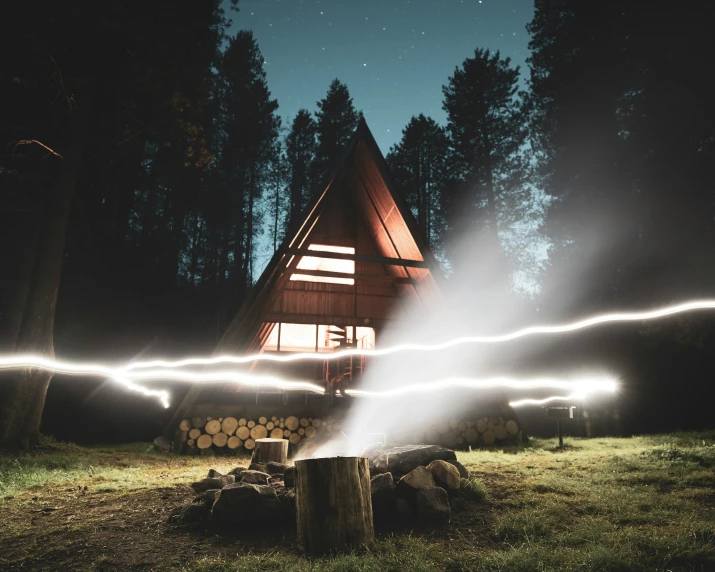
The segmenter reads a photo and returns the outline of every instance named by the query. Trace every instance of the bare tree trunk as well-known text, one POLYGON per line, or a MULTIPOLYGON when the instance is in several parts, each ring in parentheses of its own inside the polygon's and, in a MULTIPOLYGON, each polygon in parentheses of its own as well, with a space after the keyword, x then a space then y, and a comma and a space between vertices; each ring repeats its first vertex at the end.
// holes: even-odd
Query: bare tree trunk
MULTIPOLYGON (((69 129, 69 142, 63 156, 56 184, 47 203, 44 228, 40 228, 36 254, 27 290, 24 306, 21 310, 22 322, 16 339, 15 350, 19 353, 32 353, 54 358, 53 334, 56 303, 61 275, 69 216, 85 145, 86 118, 91 108, 91 94, 79 99, 82 107, 74 112, 69 129)), ((4 384, 3 398, 0 404, 0 446, 10 448, 33 447, 39 439, 41 418, 47 391, 53 374, 32 369, 18 372, 4 384)), ((21 295, 16 300, 21 303, 21 295)))

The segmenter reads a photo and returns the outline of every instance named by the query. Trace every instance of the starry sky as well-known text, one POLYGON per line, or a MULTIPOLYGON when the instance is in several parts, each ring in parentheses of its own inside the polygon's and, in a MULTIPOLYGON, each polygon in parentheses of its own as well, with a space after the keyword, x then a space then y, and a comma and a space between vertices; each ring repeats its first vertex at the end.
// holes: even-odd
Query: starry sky
POLYGON ((533 15, 533 0, 240 0, 240 11, 227 13, 233 21, 231 33, 243 28, 253 31, 264 57, 269 89, 280 105, 279 112, 286 127, 301 107, 315 113, 317 101, 325 96, 329 83, 336 77, 347 84, 356 106, 362 111, 383 153, 400 140, 402 130, 413 115, 423 113, 445 124, 441 89, 455 69, 479 47, 499 51, 521 67, 523 82, 528 54, 528 37, 525 27, 533 15))

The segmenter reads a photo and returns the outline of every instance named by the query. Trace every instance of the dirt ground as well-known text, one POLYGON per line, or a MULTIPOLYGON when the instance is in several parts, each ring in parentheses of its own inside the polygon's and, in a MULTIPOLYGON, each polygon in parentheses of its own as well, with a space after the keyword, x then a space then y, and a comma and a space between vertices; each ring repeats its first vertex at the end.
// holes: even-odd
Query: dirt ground
MULTIPOLYGON (((169 570, 183 568, 205 557, 232 559, 247 553, 277 551, 298 555, 295 526, 277 524, 269 530, 250 531, 240 530, 211 531, 176 528, 166 523, 173 509, 192 500, 196 495, 187 483, 135 491, 117 490, 90 490, 86 484, 70 487, 54 484, 33 486, 2 502, 3 525, 0 529, 0 569, 45 570, 169 570)), ((475 546, 488 541, 476 531, 485 531, 495 506, 470 506, 453 514, 452 525, 447 529, 432 531, 417 531, 436 541, 449 541, 456 530, 461 539, 475 546)), ((377 537, 410 532, 410 523, 398 523, 387 527, 376 526, 377 537)), ((499 483, 505 477, 497 476, 487 482, 492 498, 499 498, 505 489, 499 483)))
POLYGON ((163 456, 151 452, 147 444, 95 449, 61 445, 30 455, 0 455, 0 570, 183 570, 201 572, 259 570, 322 572, 330 570, 450 571, 613 570, 715 570, 715 432, 614 439, 570 440, 565 450, 556 449, 550 440, 521 449, 461 452, 457 455, 486 495, 456 504, 449 526, 434 530, 416 528, 409 518, 386 529, 376 522, 377 542, 364 552, 331 558, 304 558, 297 549, 294 523, 277 524, 256 530, 202 530, 178 528, 166 522, 173 509, 195 498, 189 483, 204 477, 211 467, 223 472, 248 463, 248 459, 163 456))

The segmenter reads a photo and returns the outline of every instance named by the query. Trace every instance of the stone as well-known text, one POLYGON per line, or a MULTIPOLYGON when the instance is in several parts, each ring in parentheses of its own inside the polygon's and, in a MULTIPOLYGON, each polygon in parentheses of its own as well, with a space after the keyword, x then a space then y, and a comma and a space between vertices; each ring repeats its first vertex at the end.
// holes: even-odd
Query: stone
POLYGON ((286 464, 275 462, 268 462, 266 465, 266 470, 269 474, 274 475, 284 475, 285 471, 291 466, 286 464))
POLYGON ((266 485, 260 485, 237 483, 223 488, 217 496, 211 511, 210 524, 224 524, 247 525, 253 530, 257 525, 270 524, 282 515, 283 508, 274 488, 266 485))
POLYGON ((415 505, 419 521, 424 524, 446 524, 450 522, 451 512, 446 491, 440 487, 422 487, 416 493, 416 500, 415 505))
POLYGON ((418 489, 425 487, 435 487, 435 482, 431 470, 423 466, 418 466, 400 479, 396 486, 396 494, 400 497, 409 500, 413 500, 418 489))
POLYGON ((449 493, 454 493, 460 489, 460 477, 458 469, 448 462, 441 460, 435 460, 430 463, 427 468, 431 471, 436 485, 444 489, 449 493))
POLYGON ((235 483, 236 477, 233 475, 227 475, 216 478, 207 478, 197 482, 195 482, 190 485, 197 494, 211 489, 221 489, 226 486, 235 483))
POLYGON ((290 467, 286 469, 283 475, 284 486, 291 488, 295 487, 295 467, 290 467))
POLYGON ((207 478, 219 478, 223 476, 226 476, 214 469, 210 469, 208 472, 207 478))
POLYGON ((156 450, 163 453, 167 453, 171 452, 172 448, 172 441, 167 438, 163 436, 155 438, 153 443, 156 450))
POLYGON ((260 463, 251 463, 248 468, 248 470, 261 472, 266 473, 268 473, 266 466, 260 463))
POLYGON ((242 483, 260 485, 266 485, 268 482, 270 477, 267 473, 250 469, 245 471, 241 474, 240 481, 242 483))
MULTIPOLYGON (((283 488, 278 488, 276 491, 284 514, 293 519, 295 518, 296 514, 295 491, 283 488)), ((291 521, 295 524, 295 520, 291 521)))
POLYGON ((446 461, 455 467, 456 467, 459 473, 461 479, 462 478, 469 478, 469 473, 467 469, 460 462, 453 460, 448 460, 446 461))
POLYGON ((388 447, 375 451, 373 455, 368 457, 372 468, 379 473, 390 472, 394 475, 403 475, 408 473, 419 466, 426 466, 434 460, 456 461, 456 453, 452 450, 436 445, 406 445, 402 446, 388 447))
POLYGON ((205 507, 210 508, 213 504, 220 490, 221 489, 210 489, 199 494, 194 498, 193 503, 203 504, 205 507))
POLYGON ((243 472, 247 470, 245 467, 237 467, 233 469, 227 474, 231 474, 234 475, 238 479, 243 472))
POLYGON ((196 503, 192 503, 176 507, 167 519, 168 524, 176 526, 195 526, 203 524, 207 521, 210 514, 210 507, 206 507, 204 504, 196 503))
POLYGON ((372 478, 370 482, 373 514, 376 516, 384 516, 393 512, 395 508, 396 501, 394 481, 391 473, 383 473, 372 478))

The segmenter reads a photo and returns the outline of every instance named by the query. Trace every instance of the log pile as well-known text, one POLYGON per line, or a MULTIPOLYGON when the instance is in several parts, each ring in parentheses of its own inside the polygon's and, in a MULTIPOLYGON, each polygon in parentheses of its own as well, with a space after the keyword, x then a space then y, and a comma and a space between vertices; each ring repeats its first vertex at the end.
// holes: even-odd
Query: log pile
POLYGON ((261 416, 256 419, 239 417, 214 418, 210 417, 198 416, 182 420, 174 438, 173 449, 174 453, 187 453, 191 454, 215 452, 237 453, 243 451, 253 451, 258 439, 286 439, 292 446, 296 446, 305 440, 312 440, 319 436, 328 438, 335 432, 339 431, 340 427, 331 416, 324 420, 318 418, 290 416, 286 417, 271 416, 273 417, 261 416))
POLYGON ((439 445, 452 449, 466 449, 470 447, 475 447, 495 445, 503 445, 511 442, 518 443, 521 439, 521 427, 518 421, 514 419, 508 419, 502 416, 486 416, 466 421, 457 419, 442 419, 434 421, 426 426, 422 432, 413 430, 407 432, 403 435, 399 433, 392 434, 390 439, 396 443, 421 443, 439 445))

